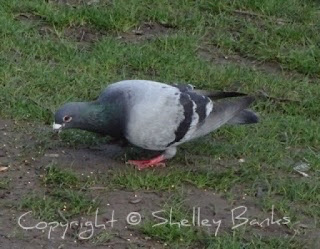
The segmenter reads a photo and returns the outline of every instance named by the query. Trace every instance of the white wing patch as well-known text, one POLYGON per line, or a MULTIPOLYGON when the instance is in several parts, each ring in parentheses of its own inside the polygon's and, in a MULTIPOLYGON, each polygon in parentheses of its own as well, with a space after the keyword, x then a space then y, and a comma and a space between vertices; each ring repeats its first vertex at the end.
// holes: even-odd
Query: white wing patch
POLYGON ((210 101, 206 106, 206 117, 208 117, 211 112, 213 108, 213 103, 210 99, 210 101))

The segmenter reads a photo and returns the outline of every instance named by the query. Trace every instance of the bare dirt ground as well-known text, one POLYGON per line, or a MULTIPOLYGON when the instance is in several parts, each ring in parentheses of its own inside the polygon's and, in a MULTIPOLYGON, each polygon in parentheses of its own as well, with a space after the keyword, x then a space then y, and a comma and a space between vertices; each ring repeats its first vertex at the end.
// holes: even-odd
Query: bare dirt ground
POLYGON ((60 34, 55 28, 48 24, 46 20, 41 16, 30 13, 26 13, 21 13, 16 15, 16 19, 22 22, 32 25, 37 26, 39 34, 43 37, 49 37, 52 39, 67 39, 71 41, 75 42, 81 47, 87 47, 96 42, 106 37, 116 37, 121 41, 128 43, 137 43, 155 39, 162 36, 167 35, 173 34, 176 28, 167 24, 163 24, 154 22, 144 22, 131 29, 126 32, 114 32, 103 30, 99 30, 93 27, 86 25, 77 25, 66 28, 60 34))
MULTIPOLYGON (((23 197, 33 192, 43 193, 43 186, 39 181, 43 173, 44 167, 54 160, 62 168, 67 167, 79 174, 89 175, 91 171, 95 174, 108 174, 108 171, 115 167, 123 167, 124 164, 110 159, 102 151, 93 149, 91 150, 86 148, 75 151, 65 148, 61 148, 61 150, 52 150, 47 153, 37 156, 24 154, 23 151, 26 147, 32 148, 37 142, 37 138, 27 133, 22 134, 16 130, 16 126, 13 122, 0 120, 1 140, 1 150, 0 165, 4 167, 8 167, 7 171, 1 172, 1 178, 10 181, 10 188, 0 190, 0 197, 2 201, 0 217, 2 221, 1 228, 1 248, 91 248, 93 242, 86 243, 72 239, 72 234, 67 239, 61 239, 64 229, 58 229, 49 240, 47 235, 40 230, 23 230, 18 224, 18 217, 26 212, 16 209, 23 197), (59 157, 51 158, 52 155, 59 157)), ((111 210, 117 210, 117 217, 122 217, 114 226, 111 230, 114 235, 112 242, 107 244, 113 248, 124 248, 124 244, 135 244, 141 248, 161 248, 156 241, 150 241, 150 238, 145 239, 143 235, 127 227, 124 219, 127 213, 142 210, 156 210, 160 208, 163 198, 161 193, 138 191, 115 190, 106 192, 100 189, 92 189, 103 201, 99 214, 99 219, 103 220, 110 218, 111 210), (139 203, 136 205, 134 199, 138 199, 139 203)), ((25 224, 37 224, 37 222, 29 215, 25 224)), ((109 148, 109 156, 114 152, 118 152, 120 148, 109 148)), ((78 217, 81 219, 94 219, 94 217, 78 217)))
MULTIPOLYGON (((12 121, 0 120, 1 143, 0 150, 0 165, 8 168, 0 173, 0 179, 9 181, 9 187, 0 188, 1 207, 0 215, 1 221, 1 248, 93 248, 106 248, 129 248, 133 245, 137 248, 164 248, 164 244, 147 236, 134 226, 130 226, 125 219, 130 212, 139 212, 143 220, 148 219, 153 211, 161 210, 171 195, 171 192, 153 191, 134 191, 123 189, 112 189, 96 186, 92 186, 90 195, 101 200, 98 216, 98 223, 110 221, 113 209, 116 213, 114 217, 118 221, 112 226, 107 224, 106 230, 112 239, 99 240, 103 234, 103 230, 98 228, 93 231, 97 235, 89 240, 76 238, 77 231, 70 229, 66 232, 65 238, 61 238, 65 230, 61 226, 53 231, 48 239, 49 228, 24 230, 18 223, 19 217, 29 211, 19 208, 19 204, 24 197, 33 192, 40 193, 46 192, 41 182, 41 178, 47 165, 54 162, 61 168, 70 169, 78 175, 106 175, 115 170, 126 170, 128 166, 119 160, 112 159, 116 155, 123 153, 123 148, 116 145, 103 145, 99 147, 85 147, 78 149, 72 149, 67 146, 55 147, 41 152, 29 153, 37 147, 38 139, 31 124, 24 124, 25 127, 30 126, 30 130, 26 129, 21 130, 21 124, 16 124, 12 121)), ((259 218, 260 222, 271 216, 258 209, 253 200, 242 195, 240 189, 239 198, 231 202, 219 194, 209 190, 202 190, 186 185, 183 190, 184 205, 191 210, 195 207, 201 207, 201 219, 219 217, 223 222, 218 233, 231 232, 232 222, 230 210, 235 207, 246 206, 251 217, 259 218)), ((292 236, 294 232, 287 227, 275 225, 262 228, 253 224, 252 228, 262 234, 270 236, 292 236)), ((30 215, 26 215, 21 221, 24 226, 33 226, 41 222, 30 215)), ((73 221, 94 221, 96 216, 80 216, 73 219, 73 221)), ((217 227, 212 227, 205 231, 212 234, 216 232, 217 227)), ((158 170, 165 172, 171 169, 167 168, 158 170)), ((42 127, 42 129, 49 129, 49 127, 42 127)))

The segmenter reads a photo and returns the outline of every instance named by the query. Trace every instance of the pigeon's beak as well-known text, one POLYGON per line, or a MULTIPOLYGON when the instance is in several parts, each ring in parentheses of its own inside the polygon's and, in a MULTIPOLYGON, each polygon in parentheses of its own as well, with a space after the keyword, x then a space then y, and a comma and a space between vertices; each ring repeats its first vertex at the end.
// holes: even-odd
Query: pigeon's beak
POLYGON ((53 127, 52 125, 54 131, 60 131, 63 127, 63 125, 59 124, 53 123, 53 127))

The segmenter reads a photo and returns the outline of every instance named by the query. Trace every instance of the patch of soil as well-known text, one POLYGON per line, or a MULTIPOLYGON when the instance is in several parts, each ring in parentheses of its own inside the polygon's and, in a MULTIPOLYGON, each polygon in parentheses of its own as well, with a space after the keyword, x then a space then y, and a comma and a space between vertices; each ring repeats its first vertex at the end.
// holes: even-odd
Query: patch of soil
POLYGON ((20 21, 23 22, 37 22, 42 21, 45 19, 42 16, 31 13, 20 13, 15 16, 15 19, 20 21))
MULTIPOLYGON (((66 27, 63 31, 63 37, 64 37, 73 41, 81 43, 92 43, 100 40, 103 36, 107 35, 106 32, 100 31, 92 27, 84 26, 72 26, 66 27)), ((40 16, 36 15, 32 13, 19 13, 15 19, 25 23, 28 23, 37 26, 39 34, 43 37, 51 36, 57 38, 58 36, 52 25, 48 24, 44 18, 40 16)))
MULTIPOLYGON (((45 166, 52 162, 59 162, 59 167, 70 168, 79 173, 85 174, 93 172, 97 174, 105 174, 114 167, 126 167, 124 163, 115 161, 110 158, 122 152, 122 148, 116 145, 108 145, 89 149, 85 147, 75 150, 64 148, 58 149, 54 148, 46 151, 44 155, 36 156, 37 152, 27 153, 26 152, 38 147, 34 132, 29 132, 27 128, 23 131, 20 130, 21 125, 13 122, 0 119, 0 133, 1 137, 0 154, 0 166, 8 167, 7 171, 0 172, 1 182, 8 182, 8 186, 1 186, 0 192, 1 248, 93 248, 103 248, 107 246, 113 248, 126 248, 131 244, 140 248, 163 248, 161 244, 141 234, 137 228, 127 224, 126 217, 132 212, 140 212, 143 221, 146 213, 160 209, 167 197, 165 194, 145 191, 138 191, 134 192, 121 190, 115 191, 93 188, 91 194, 101 199, 100 208, 97 215, 100 224, 108 224, 112 210, 116 210, 114 217, 118 221, 114 223, 114 227, 106 227, 106 230, 95 228, 94 234, 90 240, 82 240, 76 239, 74 230, 70 229, 67 233, 65 238, 61 238, 64 232, 64 227, 59 227, 53 231, 48 239, 49 228, 24 230, 18 224, 18 219, 25 212, 18 209, 23 197, 33 192, 45 194, 45 189, 39 180, 45 166), (105 241, 98 239, 102 232, 107 232, 112 235, 112 239, 105 241)), ((23 221, 25 226, 33 226, 41 222, 29 215, 23 221)), ((80 216, 71 221, 81 221, 83 225, 87 221, 95 222, 95 216, 80 216)), ((24 127, 32 127, 30 124, 25 123, 24 127)))
POLYGON ((52 37, 56 37, 56 35, 54 29, 51 25, 49 25, 45 18, 45 17, 32 13, 20 13, 16 15, 15 19, 23 23, 24 23, 35 26, 39 29, 38 30, 39 34, 43 37, 47 37, 51 36, 52 37))
POLYGON ((84 26, 76 26, 65 28, 63 32, 64 37, 71 40, 79 43, 79 45, 89 45, 100 40, 104 37, 109 36, 117 37, 118 40, 128 43, 136 43, 153 40, 155 38, 171 34, 174 30, 172 26, 168 25, 165 25, 157 23, 145 22, 143 24, 128 32, 123 32, 117 34, 113 32, 109 32, 102 30, 98 30, 92 27, 84 26))
POLYGON ((53 27, 47 24, 43 23, 43 25, 42 23, 38 29, 39 34, 43 37, 50 37, 50 36, 54 38, 58 37, 57 36, 54 29, 53 28, 53 27))
POLYGON ((101 39, 102 37, 107 35, 107 33, 102 31, 97 30, 91 27, 81 26, 78 26, 74 27, 69 27, 64 29, 64 36, 69 39, 80 43, 92 43, 97 41, 101 39))
MULTIPOLYGON (((303 79, 307 77, 307 76, 296 71, 287 69, 282 67, 278 62, 270 61, 261 61, 251 57, 244 56, 240 54, 235 53, 226 55, 223 51, 216 46, 212 45, 205 44, 198 49, 198 53, 199 57, 205 60, 215 64, 224 65, 233 64, 251 68, 251 69, 261 71, 267 73, 280 75, 287 78, 292 79, 303 79)), ((308 77, 311 83, 317 79, 316 78, 308 77)))
POLYGON ((238 54, 226 55, 219 49, 216 47, 211 45, 207 45, 198 50, 198 53, 200 57, 208 61, 213 62, 213 63, 222 65, 229 64, 236 64, 247 67, 260 70, 269 73, 277 74, 282 73, 284 69, 278 64, 277 63, 267 62, 263 62, 247 57, 243 57, 238 54))
POLYGON ((136 28, 130 32, 121 33, 118 38, 126 42, 131 43, 137 43, 139 42, 151 40, 158 37, 168 35, 173 33, 174 29, 174 27, 170 25, 155 23, 157 22, 144 22, 144 23, 136 28))
MULTIPOLYGON (((167 35, 172 32, 173 28, 168 26, 155 23, 144 23, 133 30, 129 32, 124 32, 117 35, 116 33, 112 32, 108 32, 104 30, 99 30, 93 27, 85 26, 74 26, 68 27, 63 30, 63 37, 76 42, 82 45, 88 45, 98 41, 102 39, 107 36, 113 36, 122 41, 130 43, 136 43, 151 40, 161 36, 167 35)), ((44 25, 40 27, 39 32, 42 35, 47 35, 53 31, 48 25, 44 25)))
MULTIPOLYGON (((191 209, 196 207, 196 214, 201 220, 206 219, 210 220, 214 219, 217 223, 220 219, 221 223, 219 230, 217 231, 217 226, 210 227, 206 230, 211 234, 217 233, 221 234, 224 232, 231 232, 232 228, 237 229, 237 226, 247 220, 246 224, 241 225, 249 230, 253 230, 258 234, 264 236, 278 236, 279 234, 286 235, 293 235, 293 231, 289 229, 286 225, 271 224, 271 218, 275 221, 284 217, 277 216, 275 206, 274 214, 274 218, 270 217, 272 216, 271 211, 269 214, 261 211, 255 202, 243 194, 239 195, 239 199, 231 202, 226 200, 221 194, 213 192, 209 190, 204 191, 193 187, 187 187, 185 195, 186 196, 185 203, 191 209), (252 220, 256 220, 260 224, 264 221, 262 225, 257 224, 249 225, 252 220), (267 219, 269 219, 269 224, 267 220, 267 219)), ((240 229, 240 225, 238 229, 240 229)))
MULTIPOLYGON (((78 43, 78 45, 82 46, 86 46, 94 43, 100 40, 104 37, 109 36, 117 37, 118 40, 130 43, 136 43, 151 40, 161 36, 172 34, 174 30, 173 26, 166 24, 161 24, 153 22, 145 22, 138 26, 132 30, 128 32, 124 32, 116 34, 115 32, 108 32, 104 30, 99 30, 93 27, 87 26, 86 25, 72 26, 64 28, 62 32, 62 37, 78 43)), ((21 13, 16 16, 16 20, 18 20, 22 22, 31 24, 37 27, 39 34, 43 37, 51 37, 56 40, 59 36, 52 26, 41 16, 31 13, 21 13)))
MULTIPOLYGON (((116 156, 123 154, 123 149, 120 145, 111 144, 88 147, 84 145, 76 149, 72 149, 54 141, 54 137, 49 137, 46 143, 53 143, 44 151, 40 151, 35 128, 40 133, 50 128, 46 127, 35 127, 31 124, 25 123, 17 123, 0 119, 0 166, 9 167, 6 171, 0 172, 1 182, 8 181, 8 186, 1 185, 0 192, 0 237, 2 248, 107 248, 128 248, 131 244, 139 248, 164 248, 163 244, 141 233, 137 226, 128 224, 127 219, 134 221, 141 218, 140 225, 150 219, 156 222, 162 222, 152 217, 152 212, 160 211, 171 197, 171 192, 147 191, 110 190, 103 187, 95 186, 89 187, 87 191, 95 198, 101 201, 97 213, 97 225, 102 225, 92 229, 87 233, 83 233, 84 237, 89 236, 92 230, 94 235, 88 240, 77 239, 76 235, 84 231, 79 228, 71 228, 67 230, 65 238, 61 237, 65 231, 62 225, 51 232, 50 240, 48 237, 49 228, 24 230, 18 224, 18 218, 29 210, 18 210, 23 197, 33 192, 45 194, 46 190, 40 180, 45 166, 53 162, 62 168, 70 169, 78 174, 98 176, 104 174, 108 174, 115 169, 127 170, 124 162, 112 159, 116 156), (107 232, 112 237, 103 239, 103 233, 107 232), (113 226, 111 226, 112 214, 114 219, 113 226)), ((200 208, 200 222, 205 219, 217 221, 221 220, 221 225, 217 233, 217 237, 225 232, 230 232, 233 225, 232 220, 232 209, 243 206, 247 208, 246 214, 242 216, 248 218, 249 222, 255 219, 262 221, 268 218, 271 219, 271 213, 262 212, 254 199, 249 198, 238 188, 237 198, 231 202, 225 199, 221 194, 208 190, 203 190, 190 186, 183 187, 184 206, 192 212, 194 207, 195 219, 198 219, 198 212, 200 208)), ((274 225, 263 227, 256 225, 247 225, 246 236, 250 239, 251 231, 263 236, 292 236, 292 231, 285 225, 278 226, 274 225)), ((96 219, 95 215, 81 215, 67 222, 75 222, 93 224, 96 219)), ((33 226, 42 221, 31 216, 26 216, 22 221, 25 226, 33 226)), ((213 235, 216 231, 217 226, 199 227, 195 228, 213 235)), ((275 207, 274 219, 283 218, 278 215, 275 207)), ((236 214, 240 215, 243 209, 239 208, 236 214)), ((165 173, 170 167, 161 172, 165 173)))
MULTIPOLYGON (((141 248, 163 248, 162 244, 140 233, 136 226, 128 224, 127 221, 130 217, 141 217, 141 224, 145 219, 145 214, 148 214, 155 210, 161 209, 164 197, 158 194, 145 192, 115 191, 107 192, 101 190, 99 194, 102 201, 101 208, 96 210, 96 214, 89 216, 83 216, 68 220, 70 227, 66 230, 66 227, 62 225, 49 232, 50 228, 42 229, 35 229, 24 230, 18 226, 19 217, 27 212, 16 212, 11 210, 1 213, 3 224, 8 224, 1 235, 4 248, 19 248, 14 246, 23 245, 22 248, 29 248, 24 246, 26 244, 30 245, 30 248, 104 248, 126 248, 130 245, 141 248), (71 226, 71 222, 79 222, 84 227, 71 226), (101 239, 101 235, 107 233, 109 238, 105 239, 101 239), (79 234, 84 239, 76 239, 79 234), (91 225, 85 225, 86 222, 91 225), (134 216, 138 214, 142 216, 134 216), (85 233, 86 229, 89 233, 85 233)), ((33 227, 42 222, 26 215, 21 220, 21 224, 26 227, 33 227)), ((48 223, 50 221, 42 221, 48 223)), ((67 224, 65 221, 61 223, 67 224)), ((97 190, 92 191, 97 192, 97 190)))
POLYGON ((111 3, 111 1, 109 0, 48 0, 51 2, 59 4, 68 5, 74 7, 81 5, 87 5, 87 6, 99 4, 100 6, 103 3, 111 3))

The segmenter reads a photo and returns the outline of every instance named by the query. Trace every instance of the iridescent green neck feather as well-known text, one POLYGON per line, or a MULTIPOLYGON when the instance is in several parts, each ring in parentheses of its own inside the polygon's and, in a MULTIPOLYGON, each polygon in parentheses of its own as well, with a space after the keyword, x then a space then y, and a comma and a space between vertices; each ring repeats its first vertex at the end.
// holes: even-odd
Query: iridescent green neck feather
POLYGON ((118 105, 109 103, 107 105, 106 103, 102 104, 98 102, 83 102, 80 104, 79 102, 78 117, 74 121, 73 128, 77 128, 98 133, 112 136, 113 137, 122 137, 123 135, 125 120, 124 110, 118 105))

